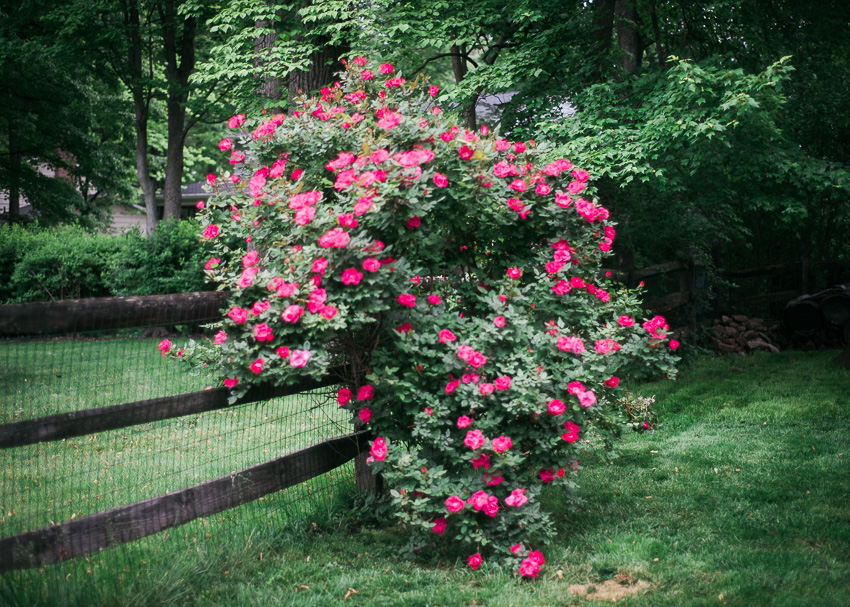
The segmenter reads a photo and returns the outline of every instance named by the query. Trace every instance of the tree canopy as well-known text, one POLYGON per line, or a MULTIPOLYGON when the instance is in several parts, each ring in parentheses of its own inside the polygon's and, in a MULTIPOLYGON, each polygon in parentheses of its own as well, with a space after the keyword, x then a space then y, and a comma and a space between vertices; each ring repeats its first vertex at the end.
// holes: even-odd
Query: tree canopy
POLYGON ((725 248, 727 261, 754 253, 764 262, 806 256, 848 258, 843 232, 850 216, 846 186, 850 156, 850 114, 845 99, 850 77, 850 6, 838 0, 713 0, 469 1, 460 9, 446 0, 378 0, 362 5, 345 0, 282 2, 231 0, 221 3, 204 0, 101 0, 94 2, 5 3, 3 24, 2 147, 1 187, 11 192, 32 190, 40 208, 89 213, 90 202, 70 188, 46 182, 20 166, 60 162, 59 149, 74 155, 79 175, 102 184, 96 190, 126 191, 130 167, 150 202, 157 176, 175 199, 188 158, 197 160, 191 170, 202 175, 214 156, 215 129, 202 126, 221 119, 226 109, 290 111, 299 91, 314 92, 329 84, 344 58, 363 54, 391 62, 408 79, 423 71, 440 90, 438 101, 471 128, 481 121, 513 137, 548 139, 599 175, 600 194, 606 204, 621 211, 623 238, 646 263, 678 256, 708 260, 710 249, 725 248), (480 98, 502 93, 507 100, 495 114, 479 115, 475 107, 480 98), (53 29, 48 36, 38 31, 45 22, 53 29), (189 141, 197 147, 182 153, 189 141))

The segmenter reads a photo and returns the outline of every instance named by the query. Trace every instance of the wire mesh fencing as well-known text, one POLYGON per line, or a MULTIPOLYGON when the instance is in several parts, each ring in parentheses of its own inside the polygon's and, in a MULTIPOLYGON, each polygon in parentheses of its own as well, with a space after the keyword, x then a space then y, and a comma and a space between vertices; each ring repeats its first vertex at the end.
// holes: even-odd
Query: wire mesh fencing
MULTIPOLYGON (((331 386, 320 387, 295 394, 222 407, 163 419, 70 436, 63 428, 123 404, 134 403, 130 413, 119 407, 115 414, 124 418, 167 396, 171 413, 216 391, 206 378, 193 375, 158 352, 157 344, 166 335, 178 348, 183 341, 210 337, 205 325, 217 311, 160 305, 158 314, 126 314, 118 301, 113 312, 101 306, 98 318, 65 313, 61 334, 9 338, 10 328, 0 340, 0 439, 9 439, 0 452, 0 537, 6 538, 40 530, 39 535, 14 545, 35 567, 0 573, 0 604, 88 604, 112 586, 128 591, 136 580, 153 575, 161 577, 163 592, 171 575, 207 565, 236 540, 246 547, 287 527, 303 525, 327 515, 354 492, 353 450, 340 438, 352 433, 349 416, 337 407, 331 386), (46 439, 12 446, 34 428, 46 439), (67 560, 63 550, 89 554, 67 560), (99 550, 136 536, 135 541, 99 550)), ((20 309, 0 308, 0 332, 20 309)), ((42 329, 51 333, 51 314, 44 314, 42 329)), ((145 596, 127 596, 144 604, 145 596)))

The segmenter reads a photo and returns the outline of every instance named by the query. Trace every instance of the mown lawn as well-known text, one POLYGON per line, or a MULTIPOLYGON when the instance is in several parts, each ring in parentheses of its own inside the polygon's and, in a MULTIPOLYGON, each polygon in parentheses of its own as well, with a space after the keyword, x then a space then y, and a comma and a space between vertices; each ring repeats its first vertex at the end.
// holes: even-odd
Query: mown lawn
MULTIPOLYGON (((455 555, 425 552, 410 561, 399 555, 405 536, 392 522, 376 517, 371 506, 350 510, 341 500, 333 510, 313 514, 314 524, 277 531, 267 526, 250 538, 215 542, 156 564, 157 575, 143 576, 118 584, 107 576, 99 579, 98 604, 295 605, 603 605, 591 597, 612 587, 617 604, 634 606, 737 605, 850 606, 850 415, 850 373, 830 364, 837 352, 787 353, 704 360, 684 371, 677 382, 646 383, 637 391, 646 396, 655 395, 661 426, 654 434, 627 434, 618 447, 620 457, 607 464, 589 453, 580 474, 582 505, 572 513, 559 505, 557 493, 548 496, 558 524, 559 538, 544 551, 548 562, 536 581, 522 580, 499 570, 469 571, 455 555)), ((18 588, 1 599, 51 604, 49 593, 18 588)))

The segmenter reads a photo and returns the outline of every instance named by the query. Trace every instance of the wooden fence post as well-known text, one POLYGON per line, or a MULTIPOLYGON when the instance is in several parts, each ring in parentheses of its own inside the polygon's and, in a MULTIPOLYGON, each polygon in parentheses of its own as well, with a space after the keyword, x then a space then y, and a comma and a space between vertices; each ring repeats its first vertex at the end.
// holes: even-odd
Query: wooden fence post
MULTIPOLYGON (((355 486, 358 494, 365 495, 369 494, 376 495, 380 494, 382 487, 382 483, 378 476, 373 473, 371 467, 367 462, 370 452, 366 449, 360 453, 354 458, 355 478, 355 486)), ((365 429, 365 425, 361 422, 357 421, 354 426, 355 432, 365 429)))

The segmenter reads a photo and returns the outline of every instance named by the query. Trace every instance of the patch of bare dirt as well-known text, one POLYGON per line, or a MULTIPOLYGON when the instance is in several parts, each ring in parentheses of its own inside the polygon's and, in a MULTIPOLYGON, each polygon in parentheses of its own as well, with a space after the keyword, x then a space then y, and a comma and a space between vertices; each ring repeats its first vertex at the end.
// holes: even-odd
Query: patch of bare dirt
POLYGON ((601 583, 589 584, 576 584, 569 587, 570 593, 594 600, 599 600, 616 602, 621 599, 633 596, 649 588, 651 584, 642 580, 637 580, 630 575, 621 573, 614 578, 601 583))

